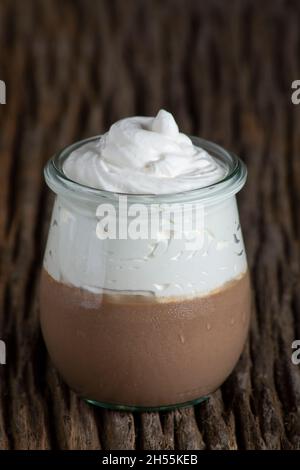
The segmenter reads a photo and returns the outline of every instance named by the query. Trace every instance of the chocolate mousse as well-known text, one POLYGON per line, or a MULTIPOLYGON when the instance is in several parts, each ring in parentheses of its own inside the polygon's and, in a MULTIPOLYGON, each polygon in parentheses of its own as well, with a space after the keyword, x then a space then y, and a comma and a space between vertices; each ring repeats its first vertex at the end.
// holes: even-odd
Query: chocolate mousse
POLYGON ((250 313, 250 298, 249 277, 247 273, 204 296, 194 298, 157 300, 138 295, 96 294, 56 281, 44 270, 41 282, 41 325, 51 358, 67 383, 82 396, 104 404, 147 407, 158 407, 185 403, 202 397, 217 389, 233 369, 241 353, 247 335, 250 313))
POLYGON ((173 116, 161 109, 155 117, 134 116, 115 122, 105 134, 74 143, 54 156, 45 167, 46 182, 56 194, 43 266, 40 301, 41 323, 44 339, 53 362, 67 383, 84 398, 105 407, 118 407, 124 409, 153 409, 197 402, 220 386, 233 369, 242 351, 247 335, 250 313, 250 291, 247 261, 235 195, 244 185, 247 174, 246 167, 238 157, 213 143, 181 133, 173 116), (127 209, 121 213, 120 204, 127 209))

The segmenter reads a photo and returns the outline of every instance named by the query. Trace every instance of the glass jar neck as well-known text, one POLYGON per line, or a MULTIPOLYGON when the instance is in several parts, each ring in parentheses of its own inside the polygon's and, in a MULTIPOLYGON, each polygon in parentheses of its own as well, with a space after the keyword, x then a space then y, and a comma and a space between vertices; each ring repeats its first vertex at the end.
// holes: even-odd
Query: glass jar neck
POLYGON ((228 170, 225 177, 217 182, 201 188, 179 193, 159 195, 143 194, 132 194, 116 193, 89 187, 71 180, 67 177, 63 170, 63 164, 70 154, 81 146, 88 143, 99 140, 102 136, 96 136, 75 143, 65 148, 47 162, 44 172, 47 185, 57 194, 65 198, 75 199, 84 203, 91 203, 91 205, 95 205, 105 202, 113 203, 117 204, 120 196, 126 196, 128 204, 141 203, 141 204, 186 203, 191 203, 200 202, 206 205, 214 204, 220 201, 231 197, 241 190, 245 183, 247 176, 247 170, 245 165, 236 155, 209 141, 192 136, 190 137, 194 145, 202 148, 206 151, 222 165, 228 170))

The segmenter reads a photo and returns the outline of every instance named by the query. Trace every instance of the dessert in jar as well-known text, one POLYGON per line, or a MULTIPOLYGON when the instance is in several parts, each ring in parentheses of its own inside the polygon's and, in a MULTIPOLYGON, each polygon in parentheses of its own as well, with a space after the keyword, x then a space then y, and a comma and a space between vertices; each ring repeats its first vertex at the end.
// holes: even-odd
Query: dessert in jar
POLYGON ((196 403, 218 388, 233 370, 243 349, 247 335, 250 313, 250 288, 246 257, 235 194, 245 185, 246 167, 239 158, 213 143, 180 133, 172 115, 162 109, 155 117, 132 117, 116 122, 106 134, 75 143, 57 154, 45 167, 46 182, 56 195, 45 254, 41 281, 40 304, 42 332, 51 358, 64 380, 82 397, 100 406, 133 410, 158 409, 196 403), (169 224, 162 223, 160 216, 169 210, 169 224), (140 207, 142 214, 137 221, 136 215, 140 207), (179 225, 177 215, 183 215, 179 225), (151 222, 153 226, 145 233, 151 222))

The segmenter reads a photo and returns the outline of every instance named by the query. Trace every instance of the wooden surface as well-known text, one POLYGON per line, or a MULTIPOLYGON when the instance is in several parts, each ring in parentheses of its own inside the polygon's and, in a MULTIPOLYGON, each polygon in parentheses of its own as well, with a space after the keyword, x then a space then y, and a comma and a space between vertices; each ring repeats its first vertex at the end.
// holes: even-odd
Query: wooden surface
POLYGON ((299 249, 300 215, 300 107, 291 105, 291 81, 299 78, 300 6, 299 1, 161 1, 23 0, 2 0, 0 6, 0 78, 7 83, 7 105, 0 105, 0 306, 0 338, 7 343, 7 364, 0 367, 0 448, 31 449, 65 448, 72 449, 261 449, 300 448, 300 368, 291 363, 291 341, 300 338, 300 264, 299 249), (77 139, 102 132, 116 119, 135 113, 153 115, 162 106, 175 114, 182 130, 216 141, 242 156, 249 168, 248 184, 239 196, 240 211, 254 287, 254 309, 249 340, 239 364, 227 382, 206 403, 196 407, 162 414, 153 413, 136 415, 105 411, 87 406, 62 383, 50 363, 40 334, 38 318, 38 283, 53 198, 41 178, 43 165, 53 152, 77 139))

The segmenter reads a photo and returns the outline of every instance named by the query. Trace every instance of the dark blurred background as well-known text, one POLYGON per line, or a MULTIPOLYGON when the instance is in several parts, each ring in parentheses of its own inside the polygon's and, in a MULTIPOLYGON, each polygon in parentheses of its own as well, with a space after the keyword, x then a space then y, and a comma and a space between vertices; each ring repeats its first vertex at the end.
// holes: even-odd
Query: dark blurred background
POLYGON ((300 337, 300 271, 299 242, 300 220, 300 108, 291 103, 291 82, 300 78, 300 2, 296 0, 202 0, 0 0, 0 77, 7 85, 7 103, 0 106, 0 337, 6 341, 8 352, 7 366, 0 368, 0 448, 137 448, 300 448, 300 377, 298 368, 290 363, 291 341, 300 337), (162 106, 173 113, 182 131, 216 141, 238 154, 246 161, 249 171, 248 183, 239 197, 241 217, 254 286, 254 311, 249 344, 236 370, 227 383, 202 407, 168 414, 137 417, 90 409, 61 384, 48 361, 38 327, 38 283, 52 200, 42 178, 43 165, 54 152, 75 140, 103 132, 117 119, 134 114, 154 115, 162 106))
MULTIPOLYGON (((31 160, 33 170, 40 174, 44 162, 53 152, 75 140, 107 130, 111 123, 122 117, 135 114, 154 115, 162 106, 174 114, 182 130, 219 142, 248 159, 251 147, 259 146, 259 152, 269 152, 277 125, 285 144, 284 151, 291 153, 292 138, 298 124, 294 119, 299 113, 297 108, 291 104, 291 82, 299 77, 299 34, 300 6, 298 1, 212 0, 107 0, 2 0, 0 7, 0 79, 5 80, 7 87, 7 104, 0 107, 2 161, 8 152, 11 156, 2 172, 3 183, 13 173, 13 184, 19 186, 26 183, 22 178, 22 159, 31 160), (11 165, 15 165, 15 171, 11 172, 11 165)), ((17 199, 15 194, 4 194, 9 198, 17 199)))

